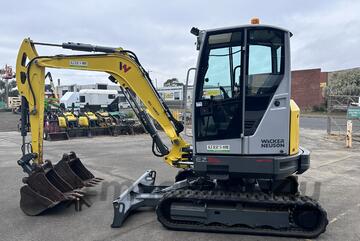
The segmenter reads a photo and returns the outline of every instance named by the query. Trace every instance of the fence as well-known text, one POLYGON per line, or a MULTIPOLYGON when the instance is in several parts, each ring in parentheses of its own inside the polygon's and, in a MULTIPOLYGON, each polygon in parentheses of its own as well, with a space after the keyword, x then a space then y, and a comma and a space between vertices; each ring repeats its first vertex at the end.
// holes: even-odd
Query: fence
MULTIPOLYGON (((342 95, 328 95, 327 98, 327 134, 331 135, 332 134, 345 135, 347 126, 347 119, 346 112, 351 103, 358 103, 359 96, 342 95)), ((360 136, 360 119, 356 119, 358 120, 353 120, 353 136, 360 136)))

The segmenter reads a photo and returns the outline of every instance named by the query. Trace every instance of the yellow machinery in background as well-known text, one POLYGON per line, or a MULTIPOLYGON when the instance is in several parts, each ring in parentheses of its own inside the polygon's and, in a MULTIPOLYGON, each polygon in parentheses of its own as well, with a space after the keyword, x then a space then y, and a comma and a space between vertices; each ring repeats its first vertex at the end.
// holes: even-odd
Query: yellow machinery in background
POLYGON ((88 122, 88 126, 93 127, 95 127, 97 124, 98 118, 95 114, 95 113, 88 111, 86 112, 84 112, 84 116, 87 118, 88 122))

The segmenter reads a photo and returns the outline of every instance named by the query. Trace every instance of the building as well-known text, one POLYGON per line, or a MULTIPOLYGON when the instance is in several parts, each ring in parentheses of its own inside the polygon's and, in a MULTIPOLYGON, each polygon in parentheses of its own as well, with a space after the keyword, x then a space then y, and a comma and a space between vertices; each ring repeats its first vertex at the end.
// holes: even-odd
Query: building
POLYGON ((315 107, 319 107, 325 103, 325 97, 324 88, 326 85, 328 77, 328 72, 322 72, 320 68, 312 69, 296 70, 291 73, 292 77, 291 96, 302 110, 311 110, 315 107))
MULTIPOLYGON (((170 108, 182 109, 183 107, 183 101, 185 98, 185 86, 175 86, 171 87, 161 87, 157 89, 157 90, 162 98, 167 104, 170 108)), ((193 86, 189 86, 187 89, 187 97, 186 97, 188 106, 189 108, 192 102, 193 86)))
POLYGON ((78 92, 83 89, 94 89, 113 90, 117 90, 119 94, 120 93, 121 93, 120 87, 118 85, 99 83, 95 83, 97 84, 88 84, 80 85, 76 84, 70 85, 60 85, 56 86, 56 91, 60 99, 66 92, 78 92))

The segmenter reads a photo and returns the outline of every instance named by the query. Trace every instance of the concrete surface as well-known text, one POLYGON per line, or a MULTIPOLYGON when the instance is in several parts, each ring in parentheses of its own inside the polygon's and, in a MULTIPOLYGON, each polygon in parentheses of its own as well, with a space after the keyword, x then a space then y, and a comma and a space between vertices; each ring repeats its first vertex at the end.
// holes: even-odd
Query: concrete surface
POLYGON ((20 118, 20 114, 14 114, 11 112, 0 112, 0 132, 7 131, 15 131, 17 130, 17 126, 20 118))
MULTIPOLYGON (((158 183, 172 181, 176 173, 175 169, 169 167, 151 153, 150 139, 147 135, 87 138, 56 142, 45 142, 45 157, 55 162, 61 157, 62 153, 74 150, 86 165, 95 175, 107 179, 104 183, 88 190, 92 196, 88 196, 93 204, 91 208, 84 207, 81 212, 75 212, 73 207, 59 207, 42 216, 30 217, 23 214, 19 207, 19 190, 22 185, 21 180, 24 175, 16 162, 20 155, 20 145, 21 139, 18 132, 0 132, 0 240, 145 240, 149 241, 174 240, 184 241, 197 240, 299 240, 287 238, 205 233, 167 231, 157 220, 154 212, 150 210, 138 212, 128 218, 123 227, 119 229, 110 228, 113 216, 112 200, 134 180, 142 174, 146 169, 154 169, 158 171, 158 183), (108 183, 113 183, 117 187, 105 189, 108 183)), ((317 240, 337 240, 356 241, 360 240, 360 150, 360 145, 356 144, 352 150, 344 149, 344 141, 336 138, 325 138, 324 131, 319 131, 302 129, 302 145, 312 150, 312 166, 310 170, 300 177, 301 189, 308 195, 315 197, 319 196, 320 202, 328 212, 330 222, 327 232, 321 235, 317 240), (314 192, 315 186, 320 188, 320 192, 314 192)))
MULTIPOLYGON (((305 115, 301 115, 300 120, 300 127, 309 129, 320 130, 327 130, 327 116, 325 115, 311 115, 307 114, 305 115)), ((332 133, 339 133, 339 131, 343 133, 345 133, 346 132, 347 120, 345 116, 333 116, 331 120, 332 126, 332 133)), ((353 132, 356 133, 360 133, 360 120, 353 120, 353 132)))

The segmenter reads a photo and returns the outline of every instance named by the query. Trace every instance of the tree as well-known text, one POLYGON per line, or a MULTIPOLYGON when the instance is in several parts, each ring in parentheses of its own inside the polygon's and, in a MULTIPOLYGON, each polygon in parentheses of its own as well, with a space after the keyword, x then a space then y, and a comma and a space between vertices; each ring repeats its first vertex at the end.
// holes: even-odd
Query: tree
POLYGON ((0 81, 0 100, 6 101, 5 100, 5 81, 1 80, 0 81))
POLYGON ((166 80, 164 84, 164 87, 170 87, 179 86, 183 86, 184 84, 180 82, 179 81, 177 78, 172 78, 167 80, 166 80))
POLYGON ((9 94, 9 97, 14 97, 19 96, 19 93, 17 89, 15 89, 17 85, 15 80, 11 80, 9 83, 8 88, 9 92, 8 96, 9 94))
POLYGON ((328 85, 327 89, 329 94, 334 95, 345 95, 360 96, 360 68, 359 68, 347 71, 336 72, 330 75, 330 77, 328 81, 328 85))
POLYGON ((15 80, 10 80, 8 84, 9 88, 8 86, 9 90, 15 88, 17 85, 15 80))
MULTIPOLYGON (((15 80, 9 80, 8 85, 8 96, 11 97, 19 96, 19 94, 18 90, 14 89, 17 85, 15 80)), ((0 80, 0 99, 7 101, 6 98, 6 90, 5 92, 6 86, 6 82, 4 80, 0 80)))

